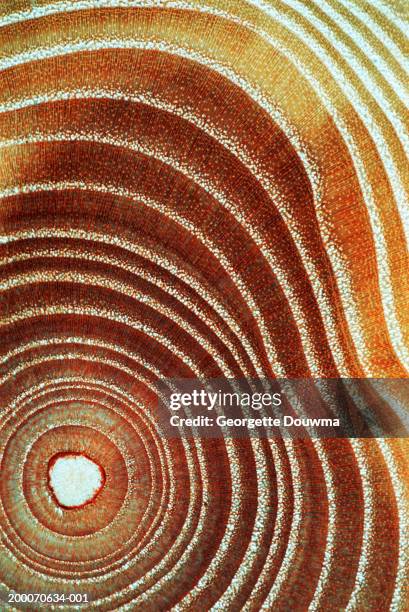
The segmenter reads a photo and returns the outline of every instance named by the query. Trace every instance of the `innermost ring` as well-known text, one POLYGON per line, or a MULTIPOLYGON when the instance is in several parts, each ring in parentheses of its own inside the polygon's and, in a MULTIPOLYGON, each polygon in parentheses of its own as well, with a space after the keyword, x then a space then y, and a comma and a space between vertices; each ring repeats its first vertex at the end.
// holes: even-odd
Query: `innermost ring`
POLYGON ((83 453, 69 452, 55 454, 48 463, 48 484, 55 500, 59 506, 68 509, 80 508, 94 501, 97 496, 104 486, 106 478, 104 468, 83 453))

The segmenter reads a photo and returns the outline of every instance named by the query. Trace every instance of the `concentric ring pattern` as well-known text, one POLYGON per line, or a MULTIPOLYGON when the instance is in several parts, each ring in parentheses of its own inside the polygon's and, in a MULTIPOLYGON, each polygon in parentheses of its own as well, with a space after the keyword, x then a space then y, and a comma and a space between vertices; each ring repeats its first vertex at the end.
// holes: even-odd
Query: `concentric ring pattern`
POLYGON ((202 1, 126 0, 4 0, 0 7, 0 198, 1 259, 0 588, 3 601, 9 591, 47 593, 89 593, 89 609, 108 610, 408 610, 408 443, 404 440, 172 440, 161 437, 155 418, 155 380, 165 377, 406 377, 409 362, 408 253, 409 226, 406 2, 399 0, 206 0, 202 1), (65 452, 85 453, 105 469, 106 483, 94 502, 75 509, 60 508, 48 488, 47 467, 52 456, 65 452))

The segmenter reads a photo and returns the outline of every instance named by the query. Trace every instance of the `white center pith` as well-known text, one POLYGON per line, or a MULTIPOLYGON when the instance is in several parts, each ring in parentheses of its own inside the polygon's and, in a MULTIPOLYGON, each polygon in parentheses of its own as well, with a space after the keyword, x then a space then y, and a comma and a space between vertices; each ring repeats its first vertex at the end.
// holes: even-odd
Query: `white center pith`
POLYGON ((81 506, 92 500, 99 491, 103 483, 103 476, 100 468, 94 461, 80 454, 68 454, 57 458, 49 469, 49 480, 50 486, 57 500, 60 505, 68 508, 73 507, 81 506))

